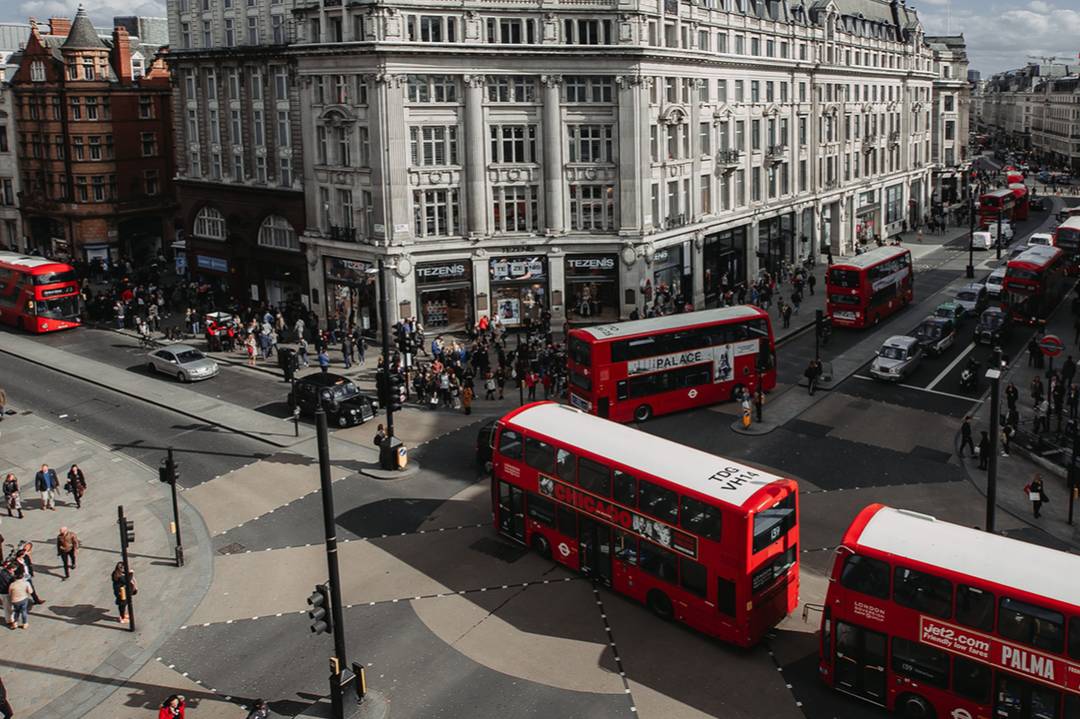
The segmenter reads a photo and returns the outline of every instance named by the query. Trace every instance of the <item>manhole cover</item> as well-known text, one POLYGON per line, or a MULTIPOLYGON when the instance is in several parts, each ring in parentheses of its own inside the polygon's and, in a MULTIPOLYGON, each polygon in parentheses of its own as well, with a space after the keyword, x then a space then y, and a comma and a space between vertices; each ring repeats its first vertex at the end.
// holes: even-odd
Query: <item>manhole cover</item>
POLYGON ((225 555, 246 552, 246 547, 239 543, 232 543, 221 547, 217 550, 218 554, 225 555))
POLYGON ((515 562, 529 552, 528 548, 507 544, 491 538, 483 538, 471 544, 469 548, 492 557, 504 562, 511 563, 515 562))

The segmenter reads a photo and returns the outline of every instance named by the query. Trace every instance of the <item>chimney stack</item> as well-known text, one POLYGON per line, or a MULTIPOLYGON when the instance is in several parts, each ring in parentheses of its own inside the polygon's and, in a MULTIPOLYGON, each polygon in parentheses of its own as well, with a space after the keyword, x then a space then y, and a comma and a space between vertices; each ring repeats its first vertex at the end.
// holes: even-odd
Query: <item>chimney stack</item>
POLYGON ((72 22, 70 19, 61 17, 53 17, 49 19, 49 34, 54 36, 67 37, 71 29, 72 22))
POLYGON ((123 84, 132 82, 131 51, 131 45, 127 29, 121 26, 115 26, 113 33, 113 52, 114 70, 119 81, 123 84))

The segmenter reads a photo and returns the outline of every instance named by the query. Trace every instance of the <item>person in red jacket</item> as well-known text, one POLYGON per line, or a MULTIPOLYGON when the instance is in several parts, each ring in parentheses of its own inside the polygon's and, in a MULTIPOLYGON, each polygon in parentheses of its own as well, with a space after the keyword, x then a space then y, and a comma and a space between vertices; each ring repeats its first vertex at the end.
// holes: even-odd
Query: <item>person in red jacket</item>
POLYGON ((184 719, 186 710, 185 697, 182 695, 171 695, 162 704, 158 715, 158 719, 184 719))

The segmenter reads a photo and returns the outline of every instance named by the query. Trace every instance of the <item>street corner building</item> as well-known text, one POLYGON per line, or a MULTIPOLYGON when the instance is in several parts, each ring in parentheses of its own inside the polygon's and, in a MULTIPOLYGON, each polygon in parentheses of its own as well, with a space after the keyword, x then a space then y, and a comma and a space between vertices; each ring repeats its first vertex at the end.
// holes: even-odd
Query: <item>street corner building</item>
POLYGON ((19 181, 18 199, 24 235, 15 249, 87 261, 100 260, 114 262, 124 257, 137 266, 156 257, 170 235, 174 211, 171 91, 168 71, 160 56, 167 40, 164 19, 131 17, 115 18, 113 29, 97 29, 81 7, 74 19, 51 18, 46 29, 31 21, 23 49, 13 54, 8 62, 18 67, 8 76, 14 114, 19 181))
POLYGON ((736 283, 814 254, 852 254, 857 243, 895 235, 928 214, 934 192, 935 53, 913 8, 897 0, 830 0, 798 5, 774 0, 646 0, 629 4, 502 4, 368 4, 274 0, 169 0, 170 64, 174 72, 179 204, 189 268, 253 300, 301 301, 323 317, 376 332, 380 282, 387 282, 390 321, 416 315, 429 331, 452 331, 495 314, 511 328, 550 312, 555 325, 614 321, 646 308, 658 295, 679 297, 698 310, 720 302, 720 282, 736 283), (374 271, 380 259, 390 268, 382 275, 374 271))

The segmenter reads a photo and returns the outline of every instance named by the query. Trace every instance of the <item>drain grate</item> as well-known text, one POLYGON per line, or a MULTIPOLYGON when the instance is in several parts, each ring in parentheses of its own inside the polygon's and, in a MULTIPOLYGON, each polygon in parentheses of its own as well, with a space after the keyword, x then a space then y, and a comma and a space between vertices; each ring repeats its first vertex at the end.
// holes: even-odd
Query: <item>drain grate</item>
POLYGON ((529 550, 524 547, 509 544, 490 538, 482 538, 470 545, 470 549, 474 550, 504 562, 509 563, 515 562, 527 554, 529 550))

